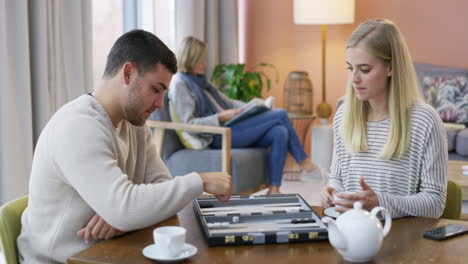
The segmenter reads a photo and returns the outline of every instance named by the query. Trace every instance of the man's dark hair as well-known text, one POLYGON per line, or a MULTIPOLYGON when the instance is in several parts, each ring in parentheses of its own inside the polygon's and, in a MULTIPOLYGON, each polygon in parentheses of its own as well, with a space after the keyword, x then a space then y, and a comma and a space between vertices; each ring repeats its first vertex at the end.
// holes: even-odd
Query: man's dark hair
POLYGON ((143 74, 153 69, 159 63, 163 64, 168 70, 174 74, 177 72, 177 64, 175 55, 163 42, 152 33, 142 30, 132 30, 119 37, 111 49, 107 57, 107 61, 103 77, 105 78, 114 76, 123 65, 127 62, 135 64, 139 74, 143 74))

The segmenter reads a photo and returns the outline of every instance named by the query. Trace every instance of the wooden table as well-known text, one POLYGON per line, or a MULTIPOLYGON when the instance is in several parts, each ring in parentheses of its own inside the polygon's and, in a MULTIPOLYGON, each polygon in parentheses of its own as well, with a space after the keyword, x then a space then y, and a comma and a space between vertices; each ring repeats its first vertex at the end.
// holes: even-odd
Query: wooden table
POLYGON ((464 176, 462 173, 462 168, 460 168, 464 165, 468 165, 468 161, 461 161, 449 160, 448 163, 448 177, 449 179, 454 181, 461 185, 462 189, 462 200, 468 200, 468 176, 464 176))
MULTIPOLYGON (((208 247, 190 204, 176 216, 172 217, 158 225, 130 233, 124 236, 99 243, 94 246, 76 254, 68 259, 68 264, 99 263, 130 263, 134 264, 145 263, 158 263, 144 257, 142 251, 144 247, 153 243, 152 230, 158 226, 171 225, 180 225, 187 228, 187 242, 195 245, 198 249, 198 254, 182 262, 185 263, 254 263, 258 264, 265 263, 271 264, 276 263, 344 263, 343 259, 327 241, 306 243, 277 244, 241 246, 208 247)), ((392 221, 392 230, 384 241, 382 248, 372 263, 468 263, 468 235, 462 236, 441 242, 429 240, 422 237, 422 231, 450 223, 454 223, 468 226, 468 222, 442 219, 433 219, 409 217, 392 221)), ((312 207, 322 215, 322 207, 312 207)))

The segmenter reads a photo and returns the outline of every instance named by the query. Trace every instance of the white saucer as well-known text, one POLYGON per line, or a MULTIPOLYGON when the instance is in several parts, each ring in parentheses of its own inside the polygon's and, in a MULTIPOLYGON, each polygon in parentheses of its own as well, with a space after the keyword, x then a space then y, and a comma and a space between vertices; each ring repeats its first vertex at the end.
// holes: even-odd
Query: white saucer
POLYGON ((337 218, 340 214, 339 212, 335 211, 335 207, 329 207, 324 210, 324 214, 333 218, 337 218))
POLYGON ((148 258, 159 261, 160 262, 172 262, 182 260, 191 257, 197 253, 197 248, 189 243, 185 243, 183 247, 182 252, 180 255, 173 257, 166 256, 162 256, 157 252, 155 243, 147 246, 143 249, 143 255, 148 258))

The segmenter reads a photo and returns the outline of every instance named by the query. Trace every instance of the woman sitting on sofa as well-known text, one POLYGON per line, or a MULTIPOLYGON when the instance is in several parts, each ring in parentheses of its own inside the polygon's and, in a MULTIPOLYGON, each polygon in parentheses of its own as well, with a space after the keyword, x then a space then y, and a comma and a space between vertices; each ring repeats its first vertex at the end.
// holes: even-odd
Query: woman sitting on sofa
MULTIPOLYGON (((246 103, 231 99, 221 93, 208 82, 204 74, 206 63, 206 45, 201 41, 193 37, 186 37, 177 53, 178 68, 179 72, 173 76, 169 90, 170 110, 172 121, 176 118, 181 122, 200 125, 221 126, 242 112, 241 108, 246 103)), ((275 109, 264 112, 234 124, 230 125, 232 137, 232 147, 238 148, 247 147, 271 147, 269 158, 269 187, 268 194, 279 194, 283 170, 287 153, 290 152, 296 161, 306 173, 318 172, 315 166, 307 156, 302 147, 286 112, 280 109, 275 109)), ((221 148, 221 136, 201 133, 191 133, 189 138, 183 140, 195 141, 193 145, 201 147, 221 148)))
POLYGON ((444 129, 440 118, 432 107, 420 100, 413 64, 404 39, 400 31, 392 22, 381 19, 373 19, 364 22, 353 32, 346 45, 346 62, 349 72, 349 80, 344 104, 338 109, 333 121, 334 151, 328 186, 321 193, 323 206, 342 205, 336 211, 342 212, 352 207, 355 201, 361 201, 364 208, 369 210, 377 206, 382 206, 388 209, 392 217, 417 216, 439 218, 445 208, 447 173, 447 147, 444 129), (353 192, 335 195, 347 201, 332 201, 332 194, 336 192, 353 192))

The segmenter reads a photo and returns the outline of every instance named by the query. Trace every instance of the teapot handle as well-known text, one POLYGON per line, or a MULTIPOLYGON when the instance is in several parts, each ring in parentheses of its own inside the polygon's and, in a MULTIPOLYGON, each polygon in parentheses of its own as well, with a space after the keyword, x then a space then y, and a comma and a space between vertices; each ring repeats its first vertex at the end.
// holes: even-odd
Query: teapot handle
POLYGON ((383 234, 385 238, 387 234, 388 234, 391 228, 392 220, 391 216, 389 212, 386 208, 382 207, 374 207, 371 211, 370 213, 375 216, 377 216, 377 214, 379 211, 383 211, 385 218, 385 222, 383 230, 383 234))

